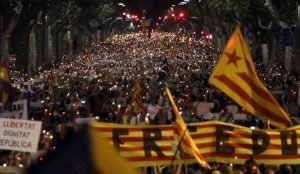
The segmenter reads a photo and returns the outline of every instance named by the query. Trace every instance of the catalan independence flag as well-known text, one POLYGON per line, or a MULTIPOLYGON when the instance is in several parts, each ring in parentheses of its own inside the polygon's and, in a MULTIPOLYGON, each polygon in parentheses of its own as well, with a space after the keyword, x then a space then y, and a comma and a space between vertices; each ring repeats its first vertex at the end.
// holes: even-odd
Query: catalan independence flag
POLYGON ((3 58, 2 60, 1 58, 0 69, 0 92, 2 96, 2 102, 4 106, 6 106, 11 102, 12 102, 13 91, 11 85, 11 80, 10 80, 8 64, 7 59, 3 58))
POLYGON ((173 99, 169 89, 167 85, 166 87, 166 92, 168 96, 172 109, 176 117, 175 126, 175 131, 174 135, 179 144, 179 145, 183 150, 186 153, 190 155, 195 157, 195 158, 201 166, 206 168, 210 168, 209 164, 207 163, 201 154, 198 148, 192 138, 190 134, 184 121, 179 113, 178 109, 173 99))
POLYGON ((237 27, 234 32, 230 38, 209 79, 209 83, 213 85, 218 88, 230 97, 241 106, 245 108, 248 112, 267 122, 268 120, 270 124, 278 128, 285 128, 289 126, 291 122, 290 118, 273 96, 272 96, 268 90, 259 79, 256 73, 254 65, 247 46, 245 42, 239 27, 237 27))
POLYGON ((134 88, 134 91, 132 99, 133 101, 134 107, 139 111, 137 112, 144 113, 144 109, 142 97, 142 91, 139 77, 136 81, 134 88))

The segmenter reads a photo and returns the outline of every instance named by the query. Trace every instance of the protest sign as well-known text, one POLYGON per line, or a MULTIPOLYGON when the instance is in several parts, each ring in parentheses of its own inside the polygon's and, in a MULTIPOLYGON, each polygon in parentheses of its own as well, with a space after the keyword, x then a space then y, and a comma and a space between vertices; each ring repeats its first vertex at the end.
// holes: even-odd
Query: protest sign
POLYGON ((197 116, 204 114, 209 113, 212 108, 214 107, 214 103, 204 102, 196 102, 192 103, 192 105, 193 109, 194 107, 193 112, 197 114, 195 115, 199 115, 197 116))
POLYGON ((0 118, 0 149, 11 150, 27 152, 36 152, 38 147, 38 143, 40 135, 41 130, 42 122, 38 121, 30 121, 24 120, 10 119, 0 118))
POLYGON ((3 105, 4 104, 0 103, 0 118, 4 118, 17 119, 27 120, 28 118, 28 111, 27 100, 20 100, 13 102, 11 108, 7 110, 3 105))
POLYGON ((159 109, 157 106, 152 105, 148 105, 147 108, 147 113, 148 113, 151 120, 153 120, 157 114, 159 109))
POLYGON ((228 105, 226 106, 227 112, 233 113, 233 114, 238 112, 238 106, 236 105, 228 105))

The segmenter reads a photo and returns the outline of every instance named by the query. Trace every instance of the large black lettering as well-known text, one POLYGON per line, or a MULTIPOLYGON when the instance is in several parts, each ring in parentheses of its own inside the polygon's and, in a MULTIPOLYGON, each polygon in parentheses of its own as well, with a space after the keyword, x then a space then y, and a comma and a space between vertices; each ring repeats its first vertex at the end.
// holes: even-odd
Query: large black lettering
POLYGON ((284 131, 280 132, 281 138, 282 155, 297 155, 297 136, 296 131, 291 130, 289 131, 284 131), (290 143, 288 143, 288 140, 290 140, 290 143))
POLYGON ((161 130, 158 128, 146 128, 148 129, 143 129, 143 133, 144 149, 145 157, 151 157, 151 150, 154 150, 159 157, 165 156, 164 155, 161 150, 155 142, 156 140, 160 140, 161 138, 161 130))
POLYGON ((216 134, 217 132, 216 139, 216 153, 235 154, 233 153, 235 153, 235 149, 232 147, 226 147, 224 146, 224 142, 229 140, 229 135, 224 133, 226 131, 233 131, 233 127, 226 126, 222 125, 216 125, 216 134))
POLYGON ((114 146, 118 151, 120 147, 120 144, 124 144, 124 142, 120 140, 120 135, 128 135, 129 133, 128 134, 128 129, 124 128, 113 128, 113 142, 114 146))
POLYGON ((270 140, 268 134, 266 132, 257 130, 253 130, 252 133, 252 141, 253 145, 252 147, 253 155, 257 155, 265 151, 267 148, 270 142, 270 140))
POLYGON ((197 126, 192 126, 191 125, 187 126, 187 127, 190 133, 191 132, 196 132, 197 130, 197 126))

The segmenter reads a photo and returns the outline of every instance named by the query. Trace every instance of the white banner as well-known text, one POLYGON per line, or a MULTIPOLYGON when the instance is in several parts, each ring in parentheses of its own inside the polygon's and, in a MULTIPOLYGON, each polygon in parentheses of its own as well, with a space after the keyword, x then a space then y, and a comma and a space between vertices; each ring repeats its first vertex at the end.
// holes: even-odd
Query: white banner
POLYGON ((209 113, 212 108, 214 107, 214 103, 204 102, 195 102, 193 103, 192 104, 193 109, 194 107, 193 112, 197 115, 199 116, 203 114, 209 113))
POLYGON ((147 113, 148 113, 151 120, 153 120, 157 114, 159 109, 157 106, 152 105, 148 105, 147 109, 147 113))
POLYGON ((6 118, 17 119, 28 120, 28 115, 27 100, 19 100, 17 101, 12 103, 10 110, 7 110, 4 108, 2 103, 0 103, 0 118, 6 118))
POLYGON ((247 120, 247 115, 243 113, 237 113, 235 114, 234 115, 234 119, 237 120, 247 120))
POLYGON ((75 123, 79 125, 85 124, 96 121, 96 118, 92 117, 87 117, 89 118, 76 118, 75 123))
POLYGON ((42 122, 38 121, 30 121, 24 120, 8 119, 0 118, 0 149, 11 150, 27 152, 35 152, 37 151, 40 134, 41 130, 42 122))
POLYGON ((0 166, 0 174, 22 174, 25 172, 22 170, 23 169, 17 166, 0 166))
POLYGON ((228 105, 226 106, 227 112, 233 113, 234 114, 238 112, 238 106, 236 105, 228 105))

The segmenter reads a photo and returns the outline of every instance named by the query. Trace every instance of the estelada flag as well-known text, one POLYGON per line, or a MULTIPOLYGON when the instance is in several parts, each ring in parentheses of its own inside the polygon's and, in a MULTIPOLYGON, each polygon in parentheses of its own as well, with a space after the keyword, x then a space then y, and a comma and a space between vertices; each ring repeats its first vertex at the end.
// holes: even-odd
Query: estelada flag
POLYGON ((175 139, 176 139, 178 143, 178 147, 183 149, 184 152, 194 157, 201 166, 206 168, 210 168, 209 164, 207 163, 201 154, 198 148, 192 138, 183 119, 179 112, 177 107, 173 99, 170 91, 167 85, 166 86, 166 92, 168 97, 174 114, 175 114, 176 118, 174 127, 175 139))
POLYGON ((134 88, 134 91, 132 99, 133 101, 134 107, 139 111, 137 112, 144 113, 144 108, 142 96, 142 90, 140 82, 140 81, 139 77, 136 81, 134 88))
POLYGON ((12 101, 13 94, 13 90, 11 84, 11 80, 10 80, 8 64, 7 59, 3 58, 1 59, 0 68, 0 92, 2 96, 2 101, 4 106, 8 106, 12 101))
POLYGON ((290 118, 280 105, 263 84, 258 77, 251 57, 247 46, 245 42, 241 32, 239 26, 238 26, 230 38, 209 79, 209 83, 213 85, 218 88, 231 98, 242 107, 246 109, 250 113, 259 118, 265 121, 269 121, 271 125, 272 125, 278 128, 285 128, 289 126, 291 122, 290 118))

